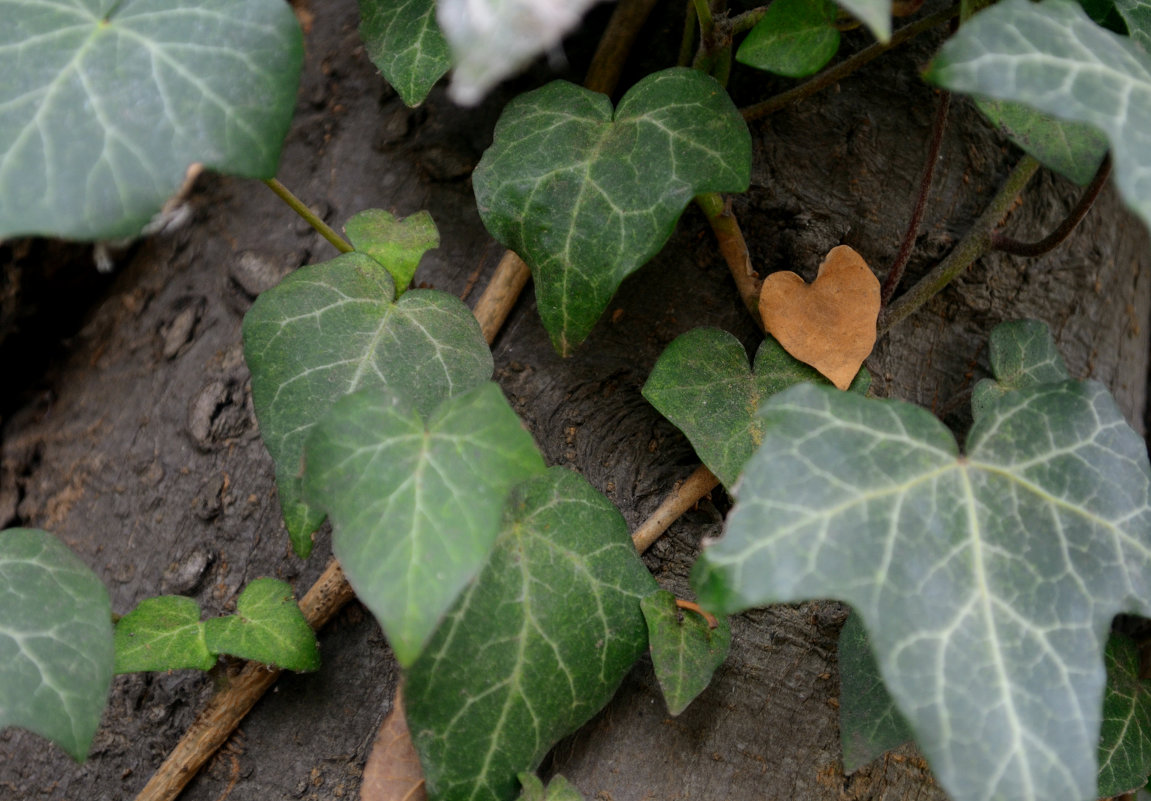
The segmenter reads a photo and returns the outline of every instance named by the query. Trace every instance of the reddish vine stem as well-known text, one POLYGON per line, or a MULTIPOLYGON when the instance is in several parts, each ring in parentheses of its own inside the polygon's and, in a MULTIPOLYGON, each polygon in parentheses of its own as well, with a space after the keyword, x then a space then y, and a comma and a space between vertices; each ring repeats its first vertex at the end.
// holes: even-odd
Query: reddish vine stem
POLYGON ((1057 247, 1069 236, 1090 210, 1110 175, 1112 163, 1109 153, 1102 162, 1090 184, 1086 187, 1080 199, 1062 222, 1047 236, 1036 242, 1027 243, 1021 242, 998 232, 992 233, 991 244, 993 249, 1013 255, 1027 257, 1038 257, 1057 247))
POLYGON ((881 309, 887 305, 899 284, 916 241, 930 192, 935 168, 938 161, 949 109, 951 94, 944 89, 933 121, 932 135, 927 156, 921 176, 916 200, 906 233, 895 261, 889 271, 881 290, 881 309))
POLYGON ((698 603, 677 598, 675 601, 677 608, 693 612, 699 615, 707 622, 709 629, 714 629, 718 627, 719 623, 718 619, 713 614, 703 609, 698 603))

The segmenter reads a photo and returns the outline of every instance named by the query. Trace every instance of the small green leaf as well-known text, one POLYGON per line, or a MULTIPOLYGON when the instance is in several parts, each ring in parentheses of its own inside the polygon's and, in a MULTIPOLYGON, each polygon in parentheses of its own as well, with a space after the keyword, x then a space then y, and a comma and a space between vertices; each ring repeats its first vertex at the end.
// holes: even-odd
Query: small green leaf
POLYGON ((840 34, 835 25, 838 8, 832 0, 774 0, 763 17, 749 33, 736 53, 736 60, 748 66, 789 77, 805 77, 818 71, 836 54, 840 41, 840 34))
POLYGON ((116 674, 147 671, 162 671, 185 668, 208 670, 216 663, 217 655, 208 649, 205 640, 204 624, 200 622, 201 610, 195 599, 179 596, 161 596, 142 600, 133 611, 123 616, 116 625, 114 633, 115 657, 115 670, 116 674))
MULTIPOLYGON (((815 369, 793 358, 771 337, 765 338, 756 353, 754 369, 750 369, 744 348, 734 336, 718 329, 698 328, 681 335, 664 350, 643 388, 643 396, 688 437, 701 461, 730 489, 762 439, 762 425, 756 413, 762 403, 770 396, 803 381, 829 384, 815 369)), ((871 376, 862 369, 850 389, 865 395, 871 376)))
POLYGON ((1095 24, 1073 0, 1045 0, 1039 4, 1026 0, 1004 0, 972 17, 946 42, 925 77, 952 90, 1024 103, 1042 112, 1093 126, 1105 132, 1113 150, 1115 182, 1129 205, 1151 225, 1151 57, 1136 44, 1095 24))
POLYGON ((444 398, 467 391, 492 377, 493 360, 474 316, 458 298, 438 291, 411 290, 396 303, 393 277, 383 266, 365 254, 349 253, 325 263, 305 267, 287 276, 277 287, 262 294, 245 316, 243 327, 245 357, 252 376, 252 397, 263 440, 275 463, 277 491, 293 547, 300 556, 307 556, 312 546, 311 535, 323 521, 323 512, 309 506, 302 494, 301 463, 307 433, 339 397, 368 386, 389 386, 404 394, 422 414, 430 412, 444 398))
POLYGON ((843 757, 844 773, 851 773, 866 765, 885 752, 899 746, 913 738, 913 731, 896 707, 882 680, 868 637, 858 614, 852 613, 840 633, 838 649, 838 660, 840 672, 840 734, 843 757))
POLYGON ((994 329, 989 339, 989 359, 995 379, 982 379, 973 390, 972 402, 973 416, 978 419, 1004 395, 1014 391, 1068 380, 1071 376, 1046 324, 1037 320, 1022 320, 1003 323, 994 329))
POLYGON ((393 277, 398 296, 408 287, 424 253, 439 246, 439 234, 431 215, 424 210, 399 221, 386 210, 370 209, 357 214, 347 223, 345 230, 350 241, 357 251, 372 257, 387 269, 393 277))
POLYGON ((100 722, 112 678, 114 661, 110 603, 107 591, 97 576, 57 538, 41 530, 17 528, 0 532, 0 729, 16 725, 54 741, 78 762, 84 760, 100 722))
POLYGON ((295 105, 303 49, 301 32, 290 7, 280 0, 64 0, 48 3, 31 0, 0 0, 0 117, 0 239, 16 234, 39 234, 78 239, 110 239, 136 235, 185 180, 185 171, 193 163, 244 177, 273 178, 295 105))
POLYGON ((448 45, 435 19, 436 0, 358 0, 361 19, 359 30, 369 58, 409 107, 421 104, 437 81, 447 72, 451 65, 448 45))
POLYGON ((1096 127, 1083 123, 1064 122, 1019 103, 977 98, 976 105, 983 114, 1020 148, 1048 167, 1081 185, 1086 185, 1092 180, 1108 149, 1107 139, 1096 127))
POLYGON ((1151 3, 1146 0, 1115 0, 1114 5, 1126 24, 1130 38, 1147 53, 1151 53, 1151 3))
POLYGON ((670 714, 674 716, 679 715, 710 683, 713 674, 726 658, 731 642, 730 625, 726 619, 721 619, 713 630, 701 615, 678 610, 674 594, 664 590, 659 590, 641 600, 641 606, 648 628, 648 634, 654 670, 670 714))
POLYGON ((411 665, 457 595, 482 566, 500 529, 505 499, 513 486, 545 468, 532 439, 495 383, 488 383, 444 402, 427 418, 405 397, 374 387, 340 399, 308 438, 305 486, 309 499, 321 499, 333 521, 333 550, 359 598, 377 617, 401 666, 411 665))
POLYGON ((608 97, 559 80, 515 99, 506 107, 496 127, 494 144, 486 151, 472 178, 483 223, 502 244, 518 253, 532 269, 540 315, 557 350, 565 356, 586 337, 623 279, 647 262, 662 248, 691 197, 704 192, 745 191, 750 181, 751 138, 737 108, 720 85, 697 70, 673 68, 647 76, 626 93, 614 113, 608 97))
POLYGON ((1139 678, 1140 664, 1138 649, 1133 641, 1122 635, 1112 634, 1108 641, 1105 654, 1108 681, 1103 703, 1103 716, 1099 748, 1099 776, 1097 797, 1116 797, 1143 787, 1151 774, 1151 682, 1139 678))
POLYGON ((304 617, 287 583, 273 578, 259 578, 249 583, 238 597, 235 615, 205 621, 205 639, 208 649, 216 653, 223 653, 298 672, 315 671, 321 664, 314 633, 304 617))
POLYGON ((407 673, 405 691, 409 726, 424 769, 429 796, 440 801, 511 801, 518 794, 520 773, 534 770, 554 744, 603 708, 648 643, 639 601, 657 587, 637 555, 620 513, 579 475, 558 466, 518 486, 511 494, 501 532, 488 561, 473 583, 463 592, 423 654, 407 673))
POLYGON ((534 773, 521 773, 518 777, 523 787, 523 791, 519 797, 519 801, 584 801, 583 797, 576 788, 569 783, 561 774, 553 777, 545 789, 541 780, 534 773))
POLYGON ((1151 613, 1151 476, 1145 443, 1125 422, 1111 395, 1097 382, 1060 381, 1011 391, 984 409, 969 433, 963 457, 948 429, 924 410, 896 401, 869 400, 811 385, 796 386, 764 404, 764 442, 744 471, 724 538, 704 552, 693 578, 702 605, 725 614, 770 603, 833 596, 853 605, 867 628, 885 684, 945 789, 957 801, 985 801, 992 798, 1091 798, 1096 790, 1099 702, 1106 678, 1101 659, 1105 636, 1115 613, 1151 613))
POLYGON ((890 39, 892 30, 892 0, 837 0, 840 6, 849 12, 867 27, 879 41, 887 43, 890 39))

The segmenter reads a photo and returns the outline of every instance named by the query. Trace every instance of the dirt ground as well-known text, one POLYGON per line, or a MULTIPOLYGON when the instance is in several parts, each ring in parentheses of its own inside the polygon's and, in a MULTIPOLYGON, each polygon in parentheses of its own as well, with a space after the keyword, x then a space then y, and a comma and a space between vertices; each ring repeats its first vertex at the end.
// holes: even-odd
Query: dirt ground
MULTIPOLYGON (((294 268, 333 257, 333 249, 258 183, 207 175, 192 192, 193 223, 126 252, 111 279, 95 275, 89 248, 36 242, 0 246, 0 355, 6 391, 0 404, 0 527, 35 526, 58 533, 104 579, 119 614, 158 592, 192 595, 210 616, 230 611, 240 588, 259 575, 284 578, 302 595, 324 567, 331 550, 326 530, 307 562, 293 556, 281 523, 270 461, 258 437, 240 341, 241 318, 256 296, 294 268)), ((924 762, 909 747, 845 778, 838 745, 836 640, 846 609, 832 602, 753 611, 733 619, 733 652, 711 687, 678 719, 666 714, 648 662, 638 664, 614 702, 589 725, 559 746, 547 766, 568 776, 590 800, 941 799, 924 762)), ((701 325, 724 327, 752 347, 757 338, 702 216, 690 208, 663 254, 626 282, 584 347, 566 361, 552 351, 527 291, 494 346, 497 378, 551 463, 570 465, 606 494, 636 527, 697 464, 690 446, 639 394, 660 351, 680 333, 701 325)), ((503 88, 478 109, 456 109, 439 87, 422 109, 408 110, 378 76, 359 43, 354 1, 316 3, 296 116, 279 178, 336 227, 362 208, 380 207, 405 215, 427 208, 440 228, 442 247, 428 255, 415 280, 475 302, 502 253, 477 219, 469 177, 506 99, 550 76, 547 64, 503 88)), ((1073 373, 1107 382, 1132 422, 1143 429, 1151 290, 1148 237, 1108 190, 1071 242, 1039 260, 988 257, 883 341, 868 362, 877 392, 921 403, 961 430, 971 386, 986 373, 985 336, 1001 320, 1035 316, 1050 322, 1073 373)), ((825 252, 841 242, 854 246, 882 276, 899 248, 926 147, 936 95, 915 74, 932 52, 927 41, 891 54, 813 99, 751 125, 755 149, 752 190, 733 201, 758 270, 794 269, 810 279, 825 252)), ((353 602, 320 635, 324 665, 313 675, 284 675, 183 797, 190 801, 353 798, 376 730, 388 712, 399 673, 377 624, 353 602)), ((0 734, 0 799, 132 799, 234 665, 223 663, 207 675, 189 671, 118 677, 88 763, 80 766, 31 735, 13 729, 0 734)), ((923 273, 964 234, 1019 154, 986 126, 967 102, 957 99, 911 274, 923 273)), ((701 538, 717 536, 729 501, 718 491, 674 525, 644 558, 661 584, 683 595, 701 538)), ((1057 222, 1078 196, 1078 188, 1043 171, 1006 224, 1015 237, 1039 238, 1057 222)), ((607 8, 596 11, 562 74, 577 80, 607 8)), ((738 103, 757 101, 789 83, 754 75, 732 85, 738 103)), ((677 4, 665 4, 640 41, 678 40, 677 4)), ((865 46, 868 35, 854 31, 844 48, 865 46)))

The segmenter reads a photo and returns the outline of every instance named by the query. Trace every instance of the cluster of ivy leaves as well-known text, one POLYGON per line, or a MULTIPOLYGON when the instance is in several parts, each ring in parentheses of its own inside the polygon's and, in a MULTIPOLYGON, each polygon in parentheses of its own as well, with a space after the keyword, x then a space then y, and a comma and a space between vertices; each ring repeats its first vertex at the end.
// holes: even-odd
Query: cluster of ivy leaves
MULTIPOLYGON (((704 607, 722 614, 775 602, 836 596, 856 610, 842 637, 844 751, 849 768, 913 737, 954 799, 1085 798, 1131 790, 1150 774, 1146 696, 1129 643, 1107 635, 1115 613, 1149 614, 1151 602, 1151 478, 1145 448, 1101 385, 1071 379, 1043 324, 1027 320, 998 327, 989 342, 994 377, 978 385, 965 447, 921 408, 868 398, 866 372, 843 394, 766 339, 750 364, 740 344, 721 331, 690 331, 666 349, 643 394, 688 436, 699 457, 737 498, 723 539, 703 553, 692 580, 704 607)), ((531 773, 554 743, 601 708, 636 659, 648 648, 673 715, 692 701, 728 650, 729 629, 680 612, 639 563, 618 510, 575 472, 547 465, 492 378, 492 357, 469 310, 454 296, 408 287, 421 255, 438 240, 426 214, 401 222, 373 209, 347 223, 354 252, 300 270, 260 297, 243 322, 255 404, 293 546, 303 557, 323 519, 332 521, 334 550, 360 598, 378 619, 406 675, 408 719, 433 798, 578 798, 562 779, 545 788, 531 773)), ((0 87, 0 233, 109 238, 137 233, 196 162, 233 174, 271 178, 291 113, 302 53, 298 25, 278 0, 63 2, 48 11, 30 0, 1 0, 0 67, 19 78, 0 87), (116 101, 130 84, 134 102, 127 117, 116 101)), ((752 147, 744 121, 721 85, 696 69, 670 68, 643 78, 618 101, 559 81, 512 101, 472 179, 484 225, 531 266, 542 320, 561 354, 581 345, 622 280, 659 251, 694 195, 747 189, 752 147)), ((190 599, 148 600, 111 629, 106 590, 51 534, 17 529, 0 537, 0 724, 30 727, 82 758, 96 728, 112 671, 207 666, 225 652, 304 670, 316 668, 315 646, 285 585, 260 579, 237 600, 237 616, 204 622, 190 599)), ((1047 166, 1086 183, 1109 147, 1124 198, 1145 221, 1151 221, 1151 16, 1143 0, 1092 3, 1091 16, 1071 0, 1004 0, 966 19, 926 72, 927 80, 978 96, 983 113, 1047 166)), ((887 0, 775 0, 735 53, 739 63, 788 75, 809 75, 836 55, 841 7, 883 40, 892 34, 887 0)), ((434 0, 360 0, 363 37, 373 60, 408 104, 419 104, 470 43, 449 42, 438 29, 434 0)))

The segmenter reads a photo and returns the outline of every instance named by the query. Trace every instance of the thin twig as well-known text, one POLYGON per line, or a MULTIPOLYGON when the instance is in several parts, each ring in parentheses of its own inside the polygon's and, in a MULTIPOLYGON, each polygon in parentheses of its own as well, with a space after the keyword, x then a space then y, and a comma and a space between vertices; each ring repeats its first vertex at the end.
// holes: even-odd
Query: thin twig
POLYGON ((719 623, 718 619, 712 614, 701 607, 698 603, 682 599, 676 598, 675 601, 677 608, 693 612, 704 618, 705 621, 708 625, 709 629, 714 629, 718 627, 719 623))
POLYGON ((1090 184, 1086 187, 1078 202, 1063 221, 1047 236, 1036 242, 1024 243, 997 232, 992 234, 992 249, 1013 255, 1027 257, 1038 257, 1057 247, 1069 236, 1090 210, 1111 173, 1111 158, 1109 153, 1102 162, 1090 184))
POLYGON ((529 267, 514 252, 507 250, 504 255, 476 304, 474 314, 480 324, 484 337, 488 344, 492 344, 531 275, 529 267))
POLYGON ((352 252, 354 248, 313 212, 281 183, 277 179, 273 178, 263 182, 291 208, 342 253, 352 252))
POLYGON ((784 92, 741 110, 745 120, 750 121, 776 112, 800 100, 804 99, 841 80, 887 51, 913 38, 946 22, 958 14, 958 6, 953 6, 923 18, 896 31, 888 42, 874 44, 790 90, 784 92))
POLYGON ((586 88, 609 95, 614 93, 620 79, 623 66, 635 40, 654 7, 657 0, 632 0, 618 4, 601 39, 588 70, 584 84, 586 88))
POLYGON ((752 267, 748 248, 737 219, 731 210, 730 205, 718 193, 706 193, 694 199, 707 218, 716 236, 720 251, 728 265, 744 305, 762 331, 763 325, 759 310, 759 297, 762 286, 762 280, 752 267))
POLYGON ((719 479, 705 466, 701 465, 664 500, 656 510, 632 535, 632 541, 638 553, 644 553, 676 520, 708 494, 719 484, 719 479))
POLYGON ((887 305, 899 284, 916 241, 932 184, 934 170, 938 160, 950 104, 951 93, 943 89, 933 122, 932 136, 918 189, 916 200, 906 233, 895 261, 889 271, 881 290, 881 309, 887 305))

